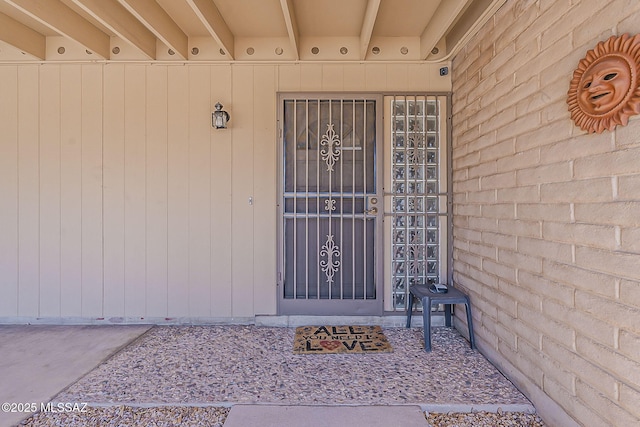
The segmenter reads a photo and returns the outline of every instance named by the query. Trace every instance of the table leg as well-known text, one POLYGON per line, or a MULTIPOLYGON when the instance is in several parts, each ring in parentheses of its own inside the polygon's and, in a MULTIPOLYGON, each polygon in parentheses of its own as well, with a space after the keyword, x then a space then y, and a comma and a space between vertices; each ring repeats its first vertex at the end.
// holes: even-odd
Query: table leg
POLYGON ((471 307, 470 302, 467 302, 465 305, 467 320, 469 335, 469 339, 471 348, 475 350, 475 345, 472 320, 471 307))
POLYGON ((451 310, 452 304, 444 304, 445 312, 445 326, 450 327, 452 323, 451 324, 452 318, 452 308, 451 310))
POLYGON ((413 295, 410 291, 408 295, 407 306, 407 317, 406 328, 410 328, 411 326, 411 322, 413 306, 413 295))
POLYGON ((428 296, 422 298, 423 312, 423 329, 425 345, 425 351, 431 351, 431 300, 428 296))

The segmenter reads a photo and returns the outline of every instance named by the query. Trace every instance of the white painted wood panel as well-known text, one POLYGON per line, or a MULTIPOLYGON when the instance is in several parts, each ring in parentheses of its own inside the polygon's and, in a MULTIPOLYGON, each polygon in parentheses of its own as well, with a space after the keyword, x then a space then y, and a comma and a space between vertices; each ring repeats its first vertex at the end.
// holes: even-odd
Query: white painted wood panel
POLYGON ((426 91, 438 68, 430 65, 359 64, 209 65, 108 64, 56 64, 0 67, 0 123, 4 132, 0 142, 0 198, 0 284, 0 317, 46 317, 105 318, 110 321, 174 318, 194 319, 237 318, 276 313, 277 251, 277 92, 282 91, 426 91), (210 122, 215 102, 221 102, 232 115, 229 130, 213 130, 210 122))
POLYGON ((210 99, 210 66, 194 66, 189 68, 189 141, 188 145, 189 161, 188 189, 189 195, 189 315, 193 317, 211 317, 211 224, 210 220, 211 210, 211 175, 210 115, 213 108, 210 99))
POLYGON ((125 283, 125 316, 145 318, 146 314, 146 216, 145 212, 146 204, 146 123, 146 66, 140 65, 127 65, 125 69, 124 130, 125 141, 124 150, 124 211, 125 239, 124 243, 125 283))
MULTIPOLYGON (((434 72, 433 67, 435 66, 419 64, 407 64, 407 79, 411 84, 408 90, 424 90, 428 87, 429 75, 434 72)), ((440 87, 434 87, 428 89, 431 91, 447 91, 451 88, 439 86, 440 87)), ((442 80, 446 82, 450 82, 450 78, 443 77, 442 80)))
POLYGON ((19 283, 18 296, 18 315, 23 316, 37 316, 39 307, 39 160, 39 140, 38 76, 38 66, 26 66, 21 68, 18 77, 18 220, 18 231, 19 235, 18 250, 19 283))
POLYGON ((253 147, 254 161, 254 213, 253 217, 254 225, 254 246, 253 250, 254 268, 253 274, 254 308, 254 314, 270 314, 276 312, 277 255, 277 221, 276 212, 278 164, 276 155, 277 149, 277 136, 276 127, 277 119, 276 108, 277 104, 276 89, 277 79, 275 66, 256 66, 254 74, 254 96, 255 100, 253 109, 254 123, 253 147))
POLYGON ((348 91, 365 91, 365 69, 362 65, 354 64, 344 64, 344 89, 348 91))
POLYGON ((400 65, 390 65, 386 67, 386 71, 387 75, 386 80, 386 86, 394 88, 395 91, 409 91, 414 84, 408 77, 408 66, 404 64, 400 65))
POLYGON ((300 91, 310 92, 311 91, 322 91, 322 66, 318 64, 299 64, 300 72, 300 91))
POLYGON ((237 119, 233 110, 232 95, 232 66, 213 66, 211 70, 211 104, 215 106, 215 102, 220 102, 231 115, 231 120, 228 129, 224 130, 211 129, 210 143, 211 147, 211 283, 211 311, 213 317, 232 317, 232 258, 230 249, 232 238, 232 142, 233 128, 237 119))
POLYGON ((253 139, 254 113, 254 103, 264 106, 268 112, 269 107, 254 98, 254 68, 250 66, 234 66, 233 85, 233 96, 234 114, 232 166, 232 206, 233 214, 231 252, 232 250, 233 289, 232 314, 237 317, 254 315, 254 291, 253 287, 254 267, 254 228, 253 224, 254 205, 249 203, 249 199, 255 197, 253 185, 254 181, 254 143, 253 139))
POLYGON ((167 66, 162 66, 147 67, 146 86, 147 101, 146 108, 147 135, 146 144, 146 183, 147 187, 146 196, 146 224, 147 230, 146 241, 147 257, 146 261, 147 295, 147 317, 167 317, 167 311, 167 173, 167 66))
POLYGON ((322 66, 322 89, 325 91, 342 91, 344 88, 344 65, 340 64, 327 64, 322 66))
POLYGON ((387 83, 387 64, 364 64, 365 72, 365 90, 370 91, 385 91, 389 90, 387 83))
POLYGON ((91 65, 82 66, 81 75, 82 80, 81 95, 82 125, 81 133, 82 139, 81 149, 82 163, 81 179, 82 241, 82 306, 81 317, 101 317, 103 313, 103 245, 102 166, 103 97, 102 86, 103 79, 102 68, 91 65))
POLYGON ((189 228, 188 224, 189 206, 189 186, 188 177, 189 165, 188 150, 189 134, 188 130, 189 116, 189 91, 188 68, 181 66, 172 66, 168 68, 167 147, 168 152, 167 167, 167 193, 168 198, 167 219, 168 228, 167 233, 167 248, 168 260, 167 267, 168 317, 174 317, 187 316, 189 312, 189 228))
POLYGON ((0 280, 0 316, 9 317, 18 317, 18 243, 19 239, 18 228, 18 115, 18 76, 19 66, 1 66, 0 71, 0 129, 2 129, 2 136, 0 140, 0 280))
POLYGON ((103 194, 104 205, 103 220, 104 246, 104 317, 123 317, 125 313, 125 256, 124 245, 125 237, 124 214, 125 210, 124 195, 124 141, 125 137, 124 120, 125 113, 124 102, 125 95, 124 74, 124 64, 110 64, 104 67, 104 103, 103 136, 103 181, 104 185, 103 194))
POLYGON ((277 90, 285 92, 300 91, 301 85, 301 78, 300 65, 296 64, 294 65, 281 65, 277 67, 278 79, 278 85, 277 90))
POLYGON ((39 216, 40 238, 39 254, 40 264, 40 271, 39 316, 46 317, 60 317, 61 289, 61 244, 60 176, 61 172, 60 121, 60 66, 43 67, 40 72, 40 91, 39 95, 40 119, 40 181, 39 186, 40 208, 39 216))
POLYGON ((81 68, 76 65, 62 65, 60 69, 61 75, 61 179, 61 316, 65 317, 74 316, 80 316, 81 311, 82 263, 82 238, 81 234, 82 214, 81 186, 82 170, 82 139, 81 84, 81 68))

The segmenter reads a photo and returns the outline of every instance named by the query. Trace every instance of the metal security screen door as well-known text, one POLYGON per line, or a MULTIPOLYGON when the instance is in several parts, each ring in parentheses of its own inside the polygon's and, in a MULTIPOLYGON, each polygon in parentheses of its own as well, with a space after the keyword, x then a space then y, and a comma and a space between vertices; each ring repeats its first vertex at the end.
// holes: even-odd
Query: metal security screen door
POLYGON ((280 255, 281 265, 279 312, 285 314, 349 315, 382 314, 382 201, 382 106, 381 97, 369 96, 326 96, 315 98, 287 95, 280 98, 281 160, 282 158, 280 255))

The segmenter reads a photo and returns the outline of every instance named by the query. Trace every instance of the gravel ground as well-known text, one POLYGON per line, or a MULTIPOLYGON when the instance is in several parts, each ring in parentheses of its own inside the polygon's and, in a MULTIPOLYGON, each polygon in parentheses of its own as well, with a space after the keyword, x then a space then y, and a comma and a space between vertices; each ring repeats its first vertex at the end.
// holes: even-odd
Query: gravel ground
MULTIPOLYGON (((178 427, 186 426, 201 427, 222 427, 231 408, 209 407, 168 407, 138 408, 119 406, 106 408, 88 408, 87 413, 46 414, 40 413, 24 421, 20 426, 27 427, 56 427, 60 426, 71 427, 127 427, 131 426, 178 427)), ((472 413, 424 414, 430 427, 544 427, 545 425, 539 417, 534 414, 501 412, 496 413, 486 412, 476 412, 472 413)))
POLYGON ((85 413, 74 412, 64 413, 40 413, 22 422, 19 426, 34 427, 130 427, 138 426, 169 427, 222 427, 230 409, 218 407, 157 407, 147 408, 119 406, 111 407, 89 407, 85 413))
MULTIPOLYGON (((452 328, 434 328, 432 332, 433 352, 423 351, 422 329, 388 328, 384 331, 393 348, 393 353, 365 354, 293 355, 292 348, 295 329, 224 325, 210 326, 155 327, 55 397, 52 402, 89 402, 87 413, 37 414, 20 424, 28 427, 133 426, 222 426, 229 411, 228 406, 240 403, 270 403, 290 405, 333 405, 346 404, 375 405, 418 404, 471 405, 479 409, 484 405, 532 407, 528 400, 478 352, 470 349, 467 341, 452 328)), ((532 413, 496 412, 429 414, 425 416, 432 427, 503 426, 542 427, 542 421, 532 413)))
POLYGON ((404 404, 531 405, 528 400, 478 352, 470 349, 467 341, 452 328, 434 328, 432 334, 433 352, 424 352, 422 329, 389 328, 383 330, 393 348, 393 353, 363 354, 329 354, 297 355, 292 352, 295 330, 291 328, 267 328, 251 326, 191 326, 187 327, 154 327, 139 339, 95 369, 54 399, 58 402, 74 402, 134 404, 158 403, 167 404, 263 403, 308 405, 365 404, 393 405, 404 404))
POLYGON ((437 414, 434 413, 426 414, 427 421, 431 427, 544 427, 545 425, 541 419, 536 415, 517 412, 503 412, 501 411, 497 413, 487 412, 459 413, 437 414))

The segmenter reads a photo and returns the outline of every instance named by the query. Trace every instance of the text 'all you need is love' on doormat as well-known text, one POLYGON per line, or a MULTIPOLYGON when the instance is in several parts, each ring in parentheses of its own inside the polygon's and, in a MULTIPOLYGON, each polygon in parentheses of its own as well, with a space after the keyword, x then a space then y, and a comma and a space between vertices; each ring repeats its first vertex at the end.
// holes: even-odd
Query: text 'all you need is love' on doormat
POLYGON ((380 326, 305 326, 296 328, 293 352, 297 354, 349 353, 369 353, 392 352, 393 350, 382 330, 380 326))

